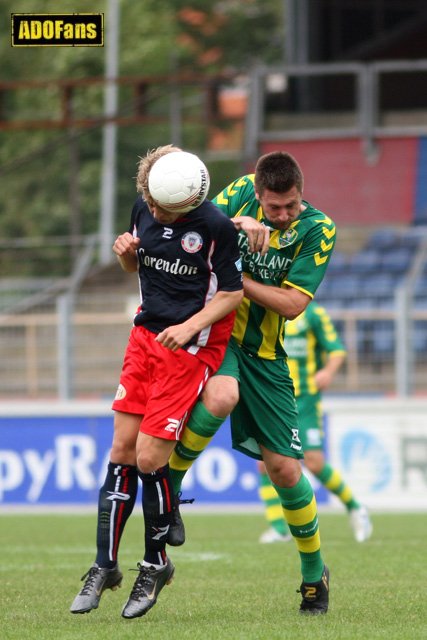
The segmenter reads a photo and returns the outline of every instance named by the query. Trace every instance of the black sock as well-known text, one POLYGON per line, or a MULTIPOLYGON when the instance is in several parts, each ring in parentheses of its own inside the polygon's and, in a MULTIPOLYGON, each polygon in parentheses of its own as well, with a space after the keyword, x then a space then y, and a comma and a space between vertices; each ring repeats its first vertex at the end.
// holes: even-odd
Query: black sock
POLYGON ((104 483, 99 492, 97 538, 97 552, 96 561, 100 567, 111 568, 116 565, 120 540, 126 523, 133 510, 138 490, 138 476, 136 467, 129 465, 121 465, 110 462, 104 483))
POLYGON ((166 564, 166 551, 165 551, 167 535, 171 521, 174 495, 169 473, 169 466, 167 465, 150 474, 138 473, 143 483, 143 492, 142 501, 145 525, 145 550, 144 561, 154 564, 166 564))

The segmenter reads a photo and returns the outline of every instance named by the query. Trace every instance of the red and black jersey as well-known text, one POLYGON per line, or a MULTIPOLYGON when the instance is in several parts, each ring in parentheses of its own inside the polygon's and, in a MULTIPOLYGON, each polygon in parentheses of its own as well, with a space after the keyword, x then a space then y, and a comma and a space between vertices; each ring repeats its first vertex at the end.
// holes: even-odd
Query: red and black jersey
MULTIPOLYGON (((206 201, 194 210, 185 214, 172 224, 166 226, 156 221, 142 197, 138 197, 132 211, 129 232, 140 238, 138 254, 141 307, 134 320, 136 326, 143 326, 156 334, 169 326, 182 323, 200 310, 210 301, 217 291, 234 291, 242 289, 242 277, 240 257, 237 239, 238 235, 232 222, 210 201, 206 201)), ((191 352, 198 353, 198 347, 211 345, 217 340, 222 340, 232 325, 234 313, 197 334, 185 348, 191 352)))

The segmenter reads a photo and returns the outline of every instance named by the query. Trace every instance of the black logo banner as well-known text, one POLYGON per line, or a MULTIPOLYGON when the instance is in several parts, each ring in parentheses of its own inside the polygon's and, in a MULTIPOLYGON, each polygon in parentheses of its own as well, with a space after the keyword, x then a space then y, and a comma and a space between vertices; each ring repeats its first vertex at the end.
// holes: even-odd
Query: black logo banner
POLYGON ((104 46, 104 13, 47 14, 26 14, 16 13, 11 15, 11 43, 13 47, 58 46, 89 46, 100 47, 104 46))

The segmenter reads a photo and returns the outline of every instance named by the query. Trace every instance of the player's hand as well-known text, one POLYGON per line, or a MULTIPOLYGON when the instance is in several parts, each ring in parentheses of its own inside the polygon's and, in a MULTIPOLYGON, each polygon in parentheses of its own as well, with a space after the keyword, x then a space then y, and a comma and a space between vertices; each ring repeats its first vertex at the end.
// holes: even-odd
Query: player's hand
POLYGON ((269 249, 270 229, 253 218, 249 216, 241 216, 231 219, 236 229, 244 231, 247 235, 250 252, 254 253, 259 252, 263 255, 265 255, 269 249))
POLYGON ((140 238, 134 236, 128 232, 118 236, 115 241, 113 245, 113 250, 117 256, 122 257, 128 254, 134 254, 138 247, 140 242, 140 238))
POLYGON ((187 343, 193 337, 194 333, 185 323, 174 325, 175 326, 168 327, 162 331, 156 336, 155 340, 160 343, 165 347, 173 351, 176 351, 187 343))
POLYGON ((327 389, 331 385, 333 377, 331 373, 326 369, 320 369, 315 373, 314 377, 317 388, 321 391, 327 389))

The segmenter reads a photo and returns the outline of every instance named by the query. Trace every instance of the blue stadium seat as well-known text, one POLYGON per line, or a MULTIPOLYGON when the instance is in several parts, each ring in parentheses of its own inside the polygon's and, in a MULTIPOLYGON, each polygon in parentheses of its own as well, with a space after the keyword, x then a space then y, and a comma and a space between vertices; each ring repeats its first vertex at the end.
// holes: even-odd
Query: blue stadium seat
POLYGON ((361 297, 376 298, 386 298, 394 296, 396 284, 396 279, 391 273, 380 273, 366 277, 360 280, 360 285, 358 290, 361 297))
POLYGON ((327 279, 327 285, 329 297, 337 299, 352 299, 359 289, 360 277, 356 274, 344 272, 340 274, 328 274, 327 279))
POLYGON ((357 320, 357 348, 360 354, 368 354, 372 352, 372 329, 374 324, 372 320, 357 320))
POLYGON ((425 274, 423 270, 423 272, 417 280, 416 280, 414 293, 416 297, 421 296, 426 296, 427 294, 427 271, 425 274))
POLYGON ((408 227, 401 236, 400 241, 400 246, 405 247, 411 250, 411 251, 415 251, 419 246, 422 239, 425 238, 426 230, 419 227, 408 227))
POLYGON ((366 245, 366 249, 370 249, 380 251, 384 251, 391 250, 399 245, 399 235, 396 230, 388 227, 377 230, 370 236, 366 245))
POLYGON ((423 354, 427 354, 427 321, 416 321, 414 324, 413 337, 413 347, 416 355, 423 354))
POLYGON ((372 249, 367 250, 363 250, 351 256, 349 263, 351 267, 351 271, 354 273, 363 273, 376 272, 380 268, 382 255, 379 251, 372 249))
POLYGON ((417 310, 426 310, 427 308, 427 291, 425 295, 416 295, 414 298, 414 308, 417 310))
POLYGON ((363 297, 355 297, 347 301, 346 307, 347 309, 362 310, 371 310, 376 308, 376 306, 372 299, 367 298, 363 297))
POLYGON ((380 266, 381 270, 393 273, 405 274, 408 270, 411 264, 413 253, 409 248, 402 247, 395 250, 392 250, 383 254, 380 261, 380 266))
POLYGON ((393 321, 384 320, 373 323, 372 330, 372 349, 374 353, 383 357, 389 357, 393 356, 395 349, 395 334, 393 321))
POLYGON ((348 263, 348 258, 347 254, 338 251, 334 251, 329 262, 327 270, 327 274, 341 273, 347 269, 348 263))

